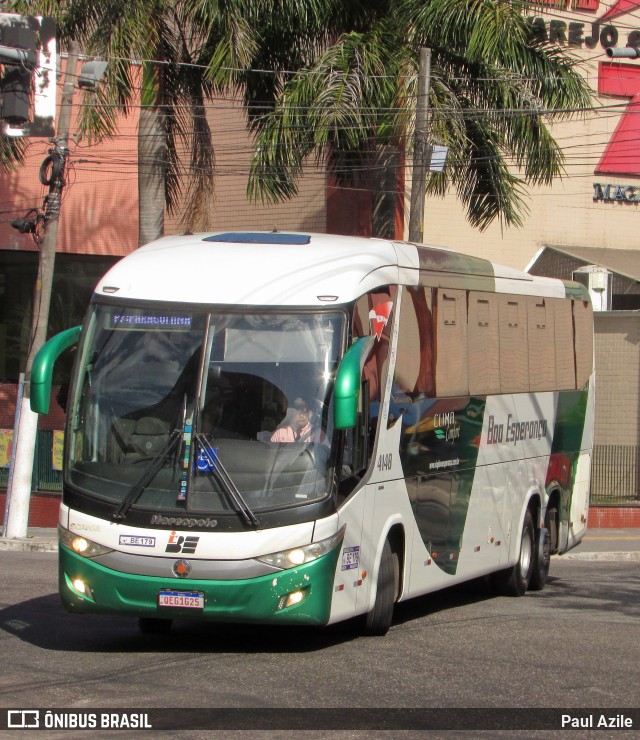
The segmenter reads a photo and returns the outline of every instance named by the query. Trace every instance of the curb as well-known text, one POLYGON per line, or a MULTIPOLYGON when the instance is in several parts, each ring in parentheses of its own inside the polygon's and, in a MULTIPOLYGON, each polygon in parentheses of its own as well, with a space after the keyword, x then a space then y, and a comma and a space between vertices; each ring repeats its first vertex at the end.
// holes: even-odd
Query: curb
POLYGON ((57 552, 58 548, 57 540, 52 540, 44 538, 32 537, 24 538, 0 538, 0 551, 17 551, 26 552, 30 551, 45 552, 57 552))
POLYGON ((595 552, 571 553, 565 555, 557 556, 561 559, 566 560, 601 561, 640 561, 640 552, 636 551, 626 551, 624 552, 595 552))

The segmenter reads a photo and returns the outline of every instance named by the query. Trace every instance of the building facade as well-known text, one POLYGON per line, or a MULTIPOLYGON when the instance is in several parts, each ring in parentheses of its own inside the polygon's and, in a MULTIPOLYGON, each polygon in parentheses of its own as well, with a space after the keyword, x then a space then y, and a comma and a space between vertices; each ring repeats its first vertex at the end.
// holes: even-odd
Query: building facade
POLYGON ((540 248, 548 245, 569 246, 590 246, 611 249, 637 249, 637 221, 640 210, 640 115, 640 59, 610 59, 606 49, 640 45, 640 2, 636 0, 619 0, 612 2, 595 2, 591 0, 568 0, 562 5, 556 0, 538 3, 538 13, 531 15, 531 20, 540 36, 566 49, 578 62, 578 69, 593 90, 592 108, 575 113, 570 119, 559 123, 549 122, 553 134, 563 151, 565 159, 565 175, 548 187, 530 188, 526 199, 527 211, 522 228, 504 228, 497 222, 481 233, 468 225, 455 192, 450 192, 444 199, 428 197, 425 207, 424 241, 458 249, 523 269, 540 248))

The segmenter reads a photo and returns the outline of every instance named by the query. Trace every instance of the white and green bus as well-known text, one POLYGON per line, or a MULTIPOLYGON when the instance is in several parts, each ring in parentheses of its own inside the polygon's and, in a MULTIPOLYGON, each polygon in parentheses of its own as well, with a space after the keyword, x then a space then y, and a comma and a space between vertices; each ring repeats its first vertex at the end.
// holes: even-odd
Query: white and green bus
POLYGON ((552 553, 563 553, 581 541, 586 529, 593 429, 593 324, 588 292, 578 284, 538 277, 441 248, 387 240, 297 233, 235 232, 166 237, 143 247, 118 262, 97 286, 84 324, 51 338, 38 355, 31 375, 31 407, 47 412, 55 358, 79 340, 68 401, 62 502, 60 511, 59 586, 63 605, 73 613, 108 613, 138 617, 141 631, 163 633, 179 618, 270 624, 326 625, 357 616, 365 634, 385 634, 391 623, 395 603, 484 575, 513 596, 544 587, 552 553), (299 414, 307 414, 302 435, 299 414))

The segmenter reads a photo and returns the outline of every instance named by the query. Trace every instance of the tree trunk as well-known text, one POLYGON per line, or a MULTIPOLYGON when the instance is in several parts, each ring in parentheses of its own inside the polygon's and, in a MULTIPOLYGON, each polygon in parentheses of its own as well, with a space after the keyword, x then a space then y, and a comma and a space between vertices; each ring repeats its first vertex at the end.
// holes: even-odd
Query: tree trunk
POLYGON ((156 106, 142 106, 140 114, 138 138, 138 186, 139 208, 139 228, 138 247, 163 235, 164 231, 165 184, 166 164, 166 135, 163 114, 156 106))

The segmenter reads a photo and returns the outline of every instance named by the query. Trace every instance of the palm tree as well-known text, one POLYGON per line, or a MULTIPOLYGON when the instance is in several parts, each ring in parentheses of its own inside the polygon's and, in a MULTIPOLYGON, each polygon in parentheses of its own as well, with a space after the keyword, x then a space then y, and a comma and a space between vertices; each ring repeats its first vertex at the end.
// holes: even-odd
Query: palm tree
POLYGON ((504 225, 519 225, 526 210, 525 185, 546 184, 562 173, 563 156, 544 119, 560 119, 589 104, 590 90, 575 68, 575 61, 562 50, 536 40, 525 14, 529 3, 494 0, 395 0, 378 7, 366 28, 345 33, 320 51, 312 62, 292 75, 282 86, 270 111, 252 120, 256 145, 249 184, 250 196, 272 202, 294 196, 305 160, 312 155, 332 171, 338 182, 351 183, 355 174, 377 166, 380 148, 410 139, 417 85, 417 65, 420 46, 433 50, 429 106, 431 111, 430 134, 433 140, 449 147, 447 174, 429 174, 426 192, 441 195, 453 184, 473 226, 484 229, 497 217, 504 225))
POLYGON ((92 105, 83 106, 79 128, 89 141, 116 134, 118 121, 117 113, 129 114, 133 107, 140 106, 138 142, 139 246, 157 237, 164 231, 164 209, 174 212, 182 193, 191 206, 183 221, 184 228, 197 228, 208 220, 207 211, 213 189, 214 162, 211 136, 204 109, 204 102, 217 88, 205 75, 206 64, 210 59, 207 16, 193 12, 195 3, 178 0, 130 0, 125 3, 118 0, 68 0, 60 17, 62 38, 79 38, 86 54, 98 56, 108 60, 105 84, 100 86, 92 105), (184 167, 179 151, 187 152, 189 178, 181 177, 184 167))
POLYGON ((116 110, 128 113, 131 107, 140 103, 138 151, 138 176, 140 224, 139 245, 162 234, 165 204, 171 213, 181 201, 191 205, 181 220, 185 229, 202 229, 210 225, 214 175, 214 154, 204 102, 216 94, 233 90, 243 95, 251 119, 274 102, 284 70, 297 69, 309 63, 330 38, 358 19, 362 23, 372 11, 363 0, 345 4, 338 0, 131 0, 125 3, 120 0, 68 0, 60 17, 63 37, 80 39, 87 54, 99 55, 109 60, 106 85, 99 91, 97 105, 83 107, 81 129, 90 138, 116 134, 116 110), (141 78, 132 73, 131 60, 140 60, 141 78), (189 164, 181 163, 180 150, 188 152, 189 164))

